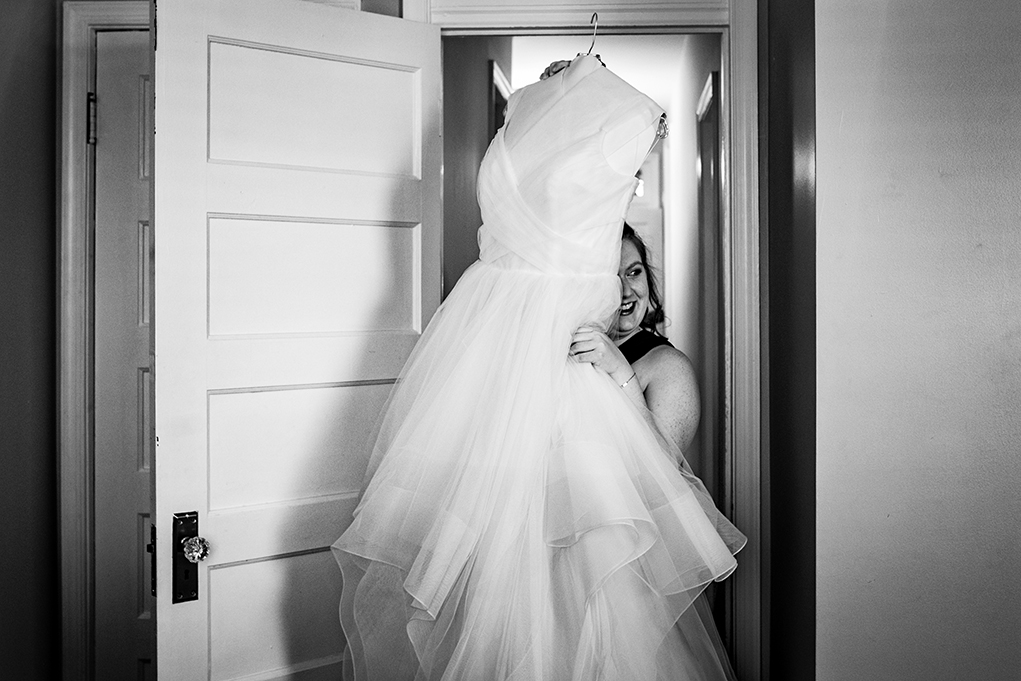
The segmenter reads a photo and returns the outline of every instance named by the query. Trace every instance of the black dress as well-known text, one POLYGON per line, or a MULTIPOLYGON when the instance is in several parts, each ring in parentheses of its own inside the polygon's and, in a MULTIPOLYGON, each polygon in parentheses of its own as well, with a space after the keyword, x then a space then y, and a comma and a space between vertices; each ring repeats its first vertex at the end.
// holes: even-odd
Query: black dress
POLYGON ((642 328, 618 347, 630 365, 643 357, 650 351, 656 347, 663 345, 673 346, 666 338, 642 328))

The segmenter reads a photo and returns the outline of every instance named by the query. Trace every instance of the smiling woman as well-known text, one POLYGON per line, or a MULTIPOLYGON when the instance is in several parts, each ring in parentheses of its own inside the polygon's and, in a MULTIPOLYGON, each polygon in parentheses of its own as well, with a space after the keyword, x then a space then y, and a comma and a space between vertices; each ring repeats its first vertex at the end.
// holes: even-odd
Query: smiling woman
POLYGON ((621 259, 619 274, 622 284, 622 303, 617 326, 618 345, 640 328, 644 328, 658 334, 658 328, 665 318, 657 282, 651 273, 652 268, 647 247, 642 239, 629 224, 625 222, 622 234, 621 259))
POLYGON ((585 326, 575 334, 572 351, 577 358, 589 361, 615 379, 633 400, 644 403, 652 413, 662 434, 670 438, 681 452, 686 452, 696 433, 700 418, 700 399, 695 370, 690 359, 659 333, 658 326, 665 320, 658 288, 649 263, 649 254, 642 238, 625 222, 622 237, 620 263, 618 274, 622 286, 621 303, 615 328, 607 335, 585 326))
POLYGON ((643 241, 631 227, 625 223, 622 240, 620 276, 622 283, 622 306, 617 325, 615 342, 627 361, 632 365, 643 391, 646 403, 666 435, 670 437, 682 452, 686 452, 694 437, 700 421, 700 398, 694 366, 687 355, 673 347, 657 330, 665 318, 655 278, 651 275, 648 252, 643 241))

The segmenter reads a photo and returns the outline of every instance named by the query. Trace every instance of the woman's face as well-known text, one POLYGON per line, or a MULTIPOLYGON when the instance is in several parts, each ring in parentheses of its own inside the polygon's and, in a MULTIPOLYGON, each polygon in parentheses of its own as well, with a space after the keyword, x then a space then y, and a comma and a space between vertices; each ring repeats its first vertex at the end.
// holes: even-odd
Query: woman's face
POLYGON ((618 274, 622 284, 622 296, 617 325, 617 337, 623 337, 627 336, 639 328, 649 310, 649 297, 648 274, 635 245, 629 239, 622 239, 621 258, 618 274))

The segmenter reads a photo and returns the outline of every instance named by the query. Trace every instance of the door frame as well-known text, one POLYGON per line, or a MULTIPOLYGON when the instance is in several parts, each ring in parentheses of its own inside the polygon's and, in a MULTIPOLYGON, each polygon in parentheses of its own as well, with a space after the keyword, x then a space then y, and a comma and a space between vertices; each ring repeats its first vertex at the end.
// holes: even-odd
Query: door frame
POLYGON ((61 646, 62 679, 66 681, 92 679, 94 628, 94 521, 93 512, 94 487, 93 412, 94 390, 93 344, 94 334, 94 252, 93 247, 94 149, 88 142, 88 93, 95 90, 96 33, 106 30, 147 30, 151 27, 149 2, 143 1, 67 2, 63 5, 61 129, 61 173, 59 255, 58 323, 59 345, 58 392, 59 409, 58 442, 59 515, 62 641, 61 646))
MULTIPOLYGON (((768 378, 763 353, 762 323, 768 319, 768 306, 760 248, 759 103, 759 3, 740 0, 676 0, 672 2, 609 2, 598 6, 601 33, 721 32, 720 92, 722 149, 720 175, 725 198, 720 213, 730 242, 723 244, 729 290, 730 337, 725 339, 731 374, 729 416, 732 425, 727 444, 731 459, 730 483, 732 507, 726 511, 749 540, 739 557, 739 568, 732 578, 735 667, 739 679, 759 681, 769 678, 769 569, 769 487, 768 398, 768 378)), ((564 0, 548 5, 510 0, 498 5, 480 5, 470 0, 403 0, 403 18, 440 25, 442 37, 460 35, 590 34, 592 7, 577 0, 564 0)))

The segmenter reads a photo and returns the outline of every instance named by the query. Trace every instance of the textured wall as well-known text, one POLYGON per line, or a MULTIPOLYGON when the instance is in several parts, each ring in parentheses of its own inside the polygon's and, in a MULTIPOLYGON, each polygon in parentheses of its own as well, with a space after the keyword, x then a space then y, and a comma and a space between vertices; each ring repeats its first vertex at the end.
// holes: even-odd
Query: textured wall
POLYGON ((873 0, 856 3, 817 2, 818 242, 817 678, 821 680, 1009 679, 1021 665, 1021 591, 1016 587, 1021 561, 1018 521, 1021 516, 1021 201, 1021 5, 1014 0, 873 0))

